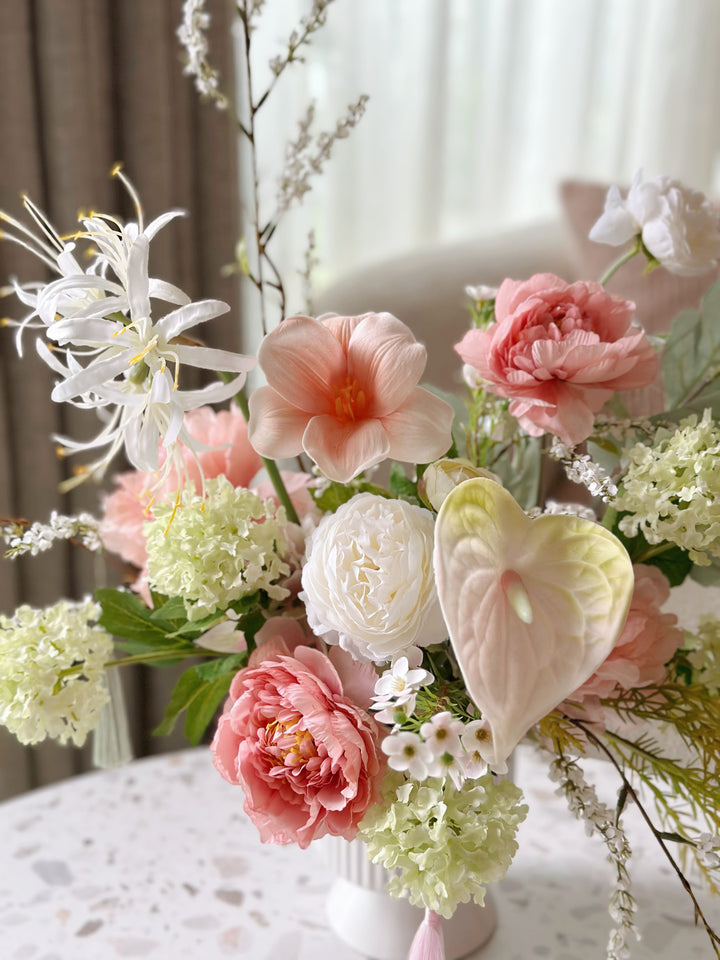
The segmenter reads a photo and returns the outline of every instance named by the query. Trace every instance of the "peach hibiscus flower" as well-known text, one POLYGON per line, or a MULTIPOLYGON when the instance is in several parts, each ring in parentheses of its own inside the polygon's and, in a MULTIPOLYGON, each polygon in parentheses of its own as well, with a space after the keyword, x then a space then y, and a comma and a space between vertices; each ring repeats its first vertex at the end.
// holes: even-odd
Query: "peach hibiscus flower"
MULTIPOLYGON (((187 449, 183 450, 188 479, 198 488, 201 484, 200 467, 206 480, 223 474, 235 486, 247 487, 261 466, 261 459, 249 443, 245 419, 237 407, 231 406, 229 410, 216 412, 210 407, 199 408, 186 413, 185 425, 191 436, 210 449, 200 451, 195 455, 187 449)), ((140 569, 145 566, 147 557, 142 525, 153 516, 146 508, 148 500, 148 490, 153 484, 153 474, 137 471, 128 471, 114 477, 118 488, 104 499, 100 533, 104 547, 140 569)), ((159 499, 174 496, 180 484, 174 467, 154 498, 159 499)))
POLYGON ((671 596, 668 581, 658 568, 648 565, 634 565, 635 585, 627 620, 615 647, 593 676, 569 697, 569 701, 582 701, 588 697, 608 697, 617 686, 626 689, 642 687, 662 682, 666 674, 665 666, 684 641, 683 632, 677 628, 677 617, 673 614, 662 614, 661 607, 671 596))
POLYGON ((345 482, 388 457, 405 462, 430 462, 445 453, 451 444, 452 407, 431 393, 417 386, 426 364, 426 348, 416 341, 409 327, 388 313, 351 317, 325 316, 316 320, 305 316, 290 317, 264 338, 258 358, 269 384, 251 394, 249 430, 251 443, 264 457, 287 458, 305 451, 331 481, 345 482))
MULTIPOLYGON (((285 844, 295 842, 305 849, 313 839, 329 834, 352 839, 367 809, 379 799, 379 784, 385 769, 380 749, 381 731, 374 719, 346 693, 347 685, 329 657, 310 647, 296 646, 292 656, 280 655, 240 671, 233 680, 228 701, 211 746, 215 767, 228 782, 241 785, 245 793, 244 809, 259 830, 262 841, 285 844)), ((340 650, 345 670, 354 670, 350 656, 340 650)))
POLYGON ((549 432, 573 446, 592 434, 595 415, 617 390, 630 390, 650 384, 658 371, 658 360, 643 330, 632 325, 635 304, 608 294, 600 284, 592 282, 567 283, 553 274, 538 274, 525 281, 505 280, 499 289, 495 304, 496 322, 486 329, 472 329, 455 348, 465 362, 476 370, 490 392, 511 399, 509 411, 533 437, 549 432))

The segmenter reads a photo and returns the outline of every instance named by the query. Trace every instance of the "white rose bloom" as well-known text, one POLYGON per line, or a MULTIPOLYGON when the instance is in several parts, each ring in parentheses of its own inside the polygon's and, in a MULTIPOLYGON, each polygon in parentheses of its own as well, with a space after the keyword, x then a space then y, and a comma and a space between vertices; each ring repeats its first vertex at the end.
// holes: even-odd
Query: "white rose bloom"
POLYGON ((615 185, 607 193, 604 211, 588 235, 592 241, 616 246, 624 244, 640 233, 646 249, 670 272, 682 276, 700 275, 714 268, 720 258, 720 232, 718 228, 718 214, 703 193, 688 188, 675 179, 661 177, 642 183, 642 172, 638 170, 625 199, 615 185))
POLYGON ((313 632, 331 643, 337 643, 357 658, 382 662, 389 660, 412 645, 422 646, 445 639, 447 634, 436 594, 432 561, 434 536, 434 517, 430 512, 400 500, 391 500, 364 492, 354 497, 332 514, 325 516, 307 541, 306 560, 302 575, 303 592, 299 595, 306 605, 308 622, 313 632))

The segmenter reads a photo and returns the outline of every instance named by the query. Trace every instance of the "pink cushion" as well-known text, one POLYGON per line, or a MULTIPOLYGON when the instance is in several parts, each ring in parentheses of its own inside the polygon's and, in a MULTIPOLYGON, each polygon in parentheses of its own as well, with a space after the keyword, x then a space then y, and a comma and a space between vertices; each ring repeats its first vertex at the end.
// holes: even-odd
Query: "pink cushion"
MULTIPOLYGON (((683 309, 699 307, 703 294, 718 278, 718 269, 698 277, 678 277, 659 267, 646 277, 642 275, 647 261, 638 256, 621 268, 608 282, 607 291, 636 302, 636 317, 648 333, 659 333, 668 331, 675 316, 683 309)), ((578 276, 584 279, 599 279, 610 264, 620 256, 625 249, 592 242, 588 239, 589 231, 602 212, 608 185, 576 181, 566 181, 560 185, 561 202, 565 218, 573 235, 578 276)))

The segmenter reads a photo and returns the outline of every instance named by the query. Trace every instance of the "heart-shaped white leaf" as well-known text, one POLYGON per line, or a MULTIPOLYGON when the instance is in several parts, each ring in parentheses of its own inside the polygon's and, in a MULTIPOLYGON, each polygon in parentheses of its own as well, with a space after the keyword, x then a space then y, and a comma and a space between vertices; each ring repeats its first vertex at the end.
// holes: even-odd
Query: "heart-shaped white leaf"
POLYGON ((528 729, 588 679, 611 652, 625 623, 635 582, 631 562, 619 540, 597 523, 572 516, 546 515, 531 520, 506 490, 489 479, 471 479, 459 485, 445 500, 437 518, 434 561, 439 598, 451 641, 469 693, 488 723, 493 740, 497 766, 501 766, 528 729))

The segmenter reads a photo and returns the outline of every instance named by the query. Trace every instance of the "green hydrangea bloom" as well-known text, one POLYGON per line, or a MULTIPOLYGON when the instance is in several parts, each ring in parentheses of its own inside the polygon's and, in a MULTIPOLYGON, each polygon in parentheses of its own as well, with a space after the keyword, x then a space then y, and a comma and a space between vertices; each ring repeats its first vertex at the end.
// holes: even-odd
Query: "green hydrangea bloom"
POLYGON ((694 415, 682 420, 675 431, 659 430, 651 447, 639 442, 628 453, 630 463, 623 481, 623 488, 615 503, 616 510, 629 513, 619 524, 621 531, 630 537, 642 532, 649 544, 656 544, 668 541, 685 549, 695 564, 706 566, 711 564, 711 557, 720 557, 720 470, 716 469, 720 456, 720 432, 711 417, 711 411, 706 409, 701 421, 694 415))
POLYGON ((282 557, 287 548, 285 529, 287 522, 284 509, 269 499, 264 501, 245 488, 235 487, 222 475, 206 482, 206 498, 201 498, 191 490, 184 493, 177 509, 171 504, 160 504, 153 507, 155 519, 145 525, 149 580, 151 587, 167 596, 182 596, 189 621, 197 620, 218 610, 224 610, 234 601, 262 589, 275 600, 285 599, 290 593, 277 582, 290 574, 290 568, 282 557))
POLYGON ((449 919, 459 904, 473 900, 482 906, 487 884, 497 881, 505 874, 517 850, 516 834, 518 826, 527 816, 527 806, 520 804, 523 792, 508 780, 495 781, 491 773, 475 780, 466 780, 458 790, 450 779, 433 778, 420 782, 405 779, 401 774, 390 773, 383 783, 383 802, 371 807, 360 825, 358 837, 367 844, 369 859, 395 872, 387 889, 395 897, 407 896, 414 906, 429 908, 449 919))
POLYGON ((712 693, 717 696, 720 692, 720 621, 712 614, 701 615, 695 635, 690 637, 687 645, 690 649, 688 660, 693 669, 692 681, 703 685, 712 693))
POLYGON ((88 622, 99 617, 100 608, 92 602, 74 603, 63 601, 43 610, 21 605, 11 619, 0 614, 0 720, 23 744, 35 744, 48 737, 80 746, 99 721, 101 709, 109 700, 105 682, 104 663, 112 658, 112 640, 105 630, 88 622))

